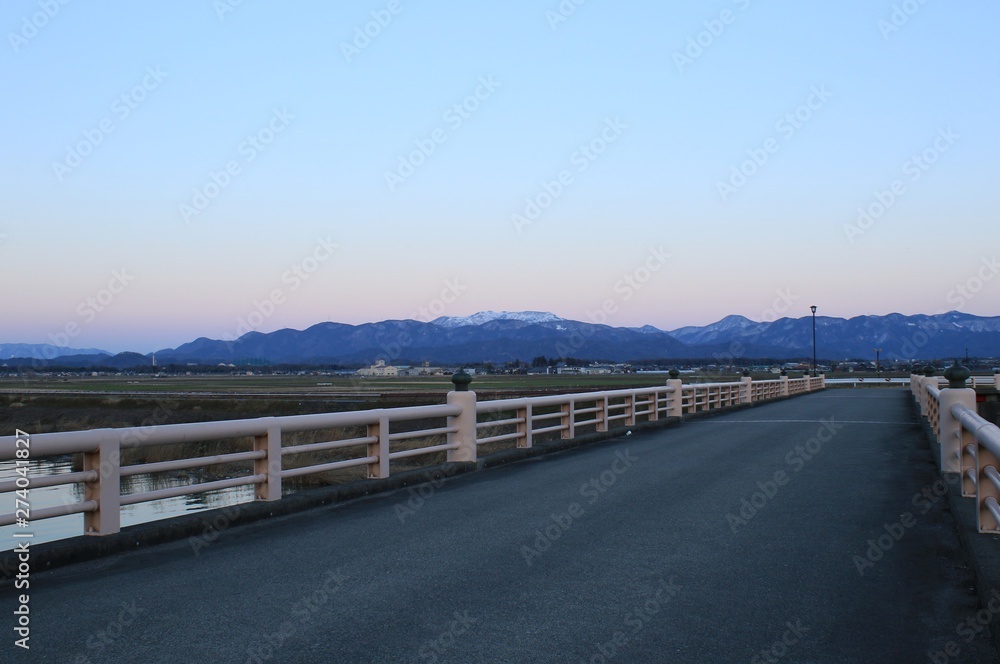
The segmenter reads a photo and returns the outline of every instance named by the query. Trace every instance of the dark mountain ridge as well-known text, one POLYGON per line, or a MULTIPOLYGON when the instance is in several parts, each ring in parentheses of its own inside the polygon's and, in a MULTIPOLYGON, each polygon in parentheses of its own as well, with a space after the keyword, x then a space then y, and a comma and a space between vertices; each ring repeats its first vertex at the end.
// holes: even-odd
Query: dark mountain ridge
MULTIPOLYGON (((367 365, 381 359, 388 363, 411 364, 425 361, 438 364, 499 363, 515 360, 529 361, 536 356, 596 359, 621 362, 645 359, 714 359, 717 363, 764 357, 791 359, 812 357, 812 318, 808 316, 759 323, 734 314, 708 326, 687 326, 667 332, 651 326, 628 328, 566 320, 545 312, 483 312, 464 318, 443 317, 430 322, 393 320, 355 325, 323 321, 304 330, 283 329, 268 333, 254 331, 230 341, 201 337, 175 348, 155 351, 157 363, 201 364, 238 363, 367 365)), ((828 360, 872 358, 877 350, 883 359, 901 361, 965 356, 1000 357, 1000 317, 982 317, 953 311, 934 315, 907 315, 861 316, 848 319, 816 316, 817 357, 828 360)), ((117 355, 89 353, 51 358, 11 358, 7 365, 58 366, 106 366, 121 368, 151 364, 153 354, 122 353, 117 355)))

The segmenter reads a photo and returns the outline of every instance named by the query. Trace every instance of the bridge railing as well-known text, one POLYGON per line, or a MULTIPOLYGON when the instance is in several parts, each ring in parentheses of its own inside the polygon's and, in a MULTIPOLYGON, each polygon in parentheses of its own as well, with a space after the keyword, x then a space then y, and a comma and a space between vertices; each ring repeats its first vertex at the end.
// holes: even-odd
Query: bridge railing
MULTIPOLYGON (((969 371, 956 363, 945 372, 948 385, 941 388, 938 377, 911 375, 911 389, 922 413, 940 444, 940 467, 942 471, 960 474, 962 496, 975 498, 977 507, 977 526, 980 533, 1000 534, 1000 441, 1000 428, 979 415, 976 409, 976 391, 968 386, 969 371)), ((994 376, 995 384, 1000 388, 1000 376, 994 376)))
MULTIPOLYGON (((513 441, 518 448, 531 448, 537 436, 558 432, 560 439, 573 439, 579 429, 592 426, 596 432, 606 432, 617 426, 634 426, 638 420, 655 421, 668 417, 681 403, 675 386, 660 386, 647 388, 618 390, 514 399, 491 400, 476 403, 476 414, 487 419, 476 419, 476 445, 513 441)), ((695 391, 682 388, 683 393, 690 395, 695 391)))
POLYGON ((589 431, 605 432, 635 425, 804 393, 825 387, 823 377, 753 381, 748 376, 737 382, 686 384, 673 377, 663 386, 477 402, 475 393, 455 376, 456 389, 447 394, 446 404, 345 412, 67 432, 0 436, 0 461, 15 461, 15 477, 0 481, 0 496, 28 489, 73 485, 81 486, 82 499, 40 509, 20 509, 0 515, 0 526, 83 513, 85 535, 109 535, 120 531, 122 506, 243 486, 253 486, 255 501, 274 501, 282 498, 283 480, 318 473, 362 467, 369 479, 390 477, 390 462, 443 452, 449 462, 476 462, 478 447, 497 442, 528 449, 542 436, 570 439, 589 431), (122 478, 200 469, 241 463, 242 475, 159 489, 122 493, 122 478), (156 446, 176 451, 172 456, 189 454, 193 448, 179 445, 217 443, 236 451, 149 462, 123 463, 123 453, 156 446), (33 462, 68 455, 82 455, 81 471, 39 474, 30 469, 33 462), (301 441, 298 433, 317 440, 301 441))

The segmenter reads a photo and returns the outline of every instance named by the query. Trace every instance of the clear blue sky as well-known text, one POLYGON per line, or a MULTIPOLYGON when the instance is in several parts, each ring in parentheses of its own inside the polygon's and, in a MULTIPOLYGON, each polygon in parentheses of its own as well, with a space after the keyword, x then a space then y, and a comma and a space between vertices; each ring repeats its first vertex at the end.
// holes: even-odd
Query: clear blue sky
POLYGON ((740 313, 753 319, 807 315, 811 303, 830 316, 961 311, 998 314, 997 243, 998 66, 997 4, 847 0, 838 3, 589 1, 562 17, 557 1, 491 3, 378 1, 343 3, 242 1, 51 3, 9 0, 0 7, 2 53, 0 260, 4 266, 0 342, 64 342, 71 346, 148 352, 204 336, 220 339, 253 328, 264 332, 330 320, 351 323, 433 314, 466 315, 482 310, 546 310, 568 318, 671 329, 740 313))

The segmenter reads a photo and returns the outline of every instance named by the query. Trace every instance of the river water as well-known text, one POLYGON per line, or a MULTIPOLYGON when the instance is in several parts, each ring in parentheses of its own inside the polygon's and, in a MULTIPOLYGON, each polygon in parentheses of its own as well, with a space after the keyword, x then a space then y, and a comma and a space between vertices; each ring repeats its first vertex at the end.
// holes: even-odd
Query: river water
MULTIPOLYGON (((126 506, 121 509, 121 521, 123 527, 250 501, 254 500, 254 487, 240 486, 221 490, 172 498, 126 506)), ((32 533, 30 541, 33 545, 85 534, 83 513, 68 516, 32 521, 24 529, 15 525, 0 527, 0 551, 10 551, 24 539, 14 537, 14 533, 32 533)), ((78 502, 83 499, 83 488, 77 484, 29 489, 28 499, 32 510, 78 502)), ((184 485, 198 482, 192 476, 184 475, 173 476, 161 473, 156 475, 139 475, 122 478, 121 488, 123 495, 184 485)), ((73 472, 71 455, 32 461, 27 477, 73 472)), ((15 493, 0 493, 0 514, 15 512, 15 493)), ((15 461, 0 462, 0 481, 16 478, 15 461)))

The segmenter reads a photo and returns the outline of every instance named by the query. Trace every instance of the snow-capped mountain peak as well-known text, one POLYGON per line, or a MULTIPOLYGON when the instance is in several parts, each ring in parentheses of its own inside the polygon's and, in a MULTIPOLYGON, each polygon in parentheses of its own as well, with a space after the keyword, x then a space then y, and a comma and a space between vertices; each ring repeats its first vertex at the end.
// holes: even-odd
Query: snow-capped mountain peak
POLYGON ((451 328, 474 325, 481 325, 496 320, 515 320, 531 324, 562 321, 563 319, 548 312, 526 311, 522 312, 492 311, 483 311, 472 315, 463 317, 455 317, 443 316, 430 321, 434 325, 451 328))

